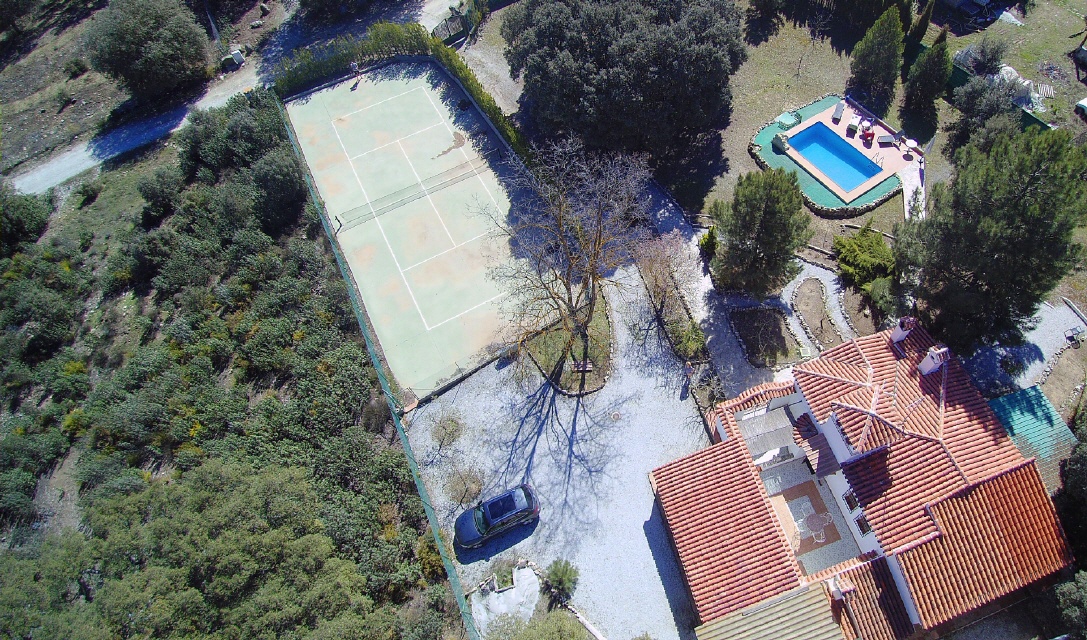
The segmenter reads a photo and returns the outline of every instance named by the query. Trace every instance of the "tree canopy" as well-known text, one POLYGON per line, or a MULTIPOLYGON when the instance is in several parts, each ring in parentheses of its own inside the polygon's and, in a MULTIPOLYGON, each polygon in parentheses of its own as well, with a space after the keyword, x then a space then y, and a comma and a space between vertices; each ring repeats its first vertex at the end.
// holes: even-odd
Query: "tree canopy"
POLYGON ((956 150, 969 142, 974 134, 983 129, 990 120, 998 116, 1016 114, 1018 108, 1012 101, 1014 87, 1010 83, 1002 81, 992 81, 983 77, 973 77, 965 84, 955 89, 953 93, 953 104, 960 113, 959 119, 947 126, 949 136, 943 152, 948 155, 953 155, 956 150))
POLYGON ((913 253, 909 260, 921 269, 917 294, 931 326, 954 348, 966 354, 975 343, 1013 343, 1021 337, 1023 323, 1033 316, 1040 301, 1076 263, 1082 248, 1073 241, 1073 232, 1087 210, 1087 151, 1072 144, 1068 132, 1031 130, 1015 136, 998 135, 987 153, 970 144, 957 155, 957 173, 949 186, 936 185, 932 191, 928 216, 921 223, 907 224, 900 230, 906 241, 895 244, 913 253))
POLYGON ((24 243, 37 241, 45 230, 49 215, 49 207, 40 199, 34 196, 18 194, 6 184, 0 184, 0 257, 9 257, 19 249, 24 243))
MULTIPOLYGON (((932 109, 934 103, 945 90, 952 71, 952 63, 945 41, 935 45, 922 53, 911 68, 905 88, 905 97, 904 106, 906 110, 918 112, 932 109)), ((935 4, 936 0, 930 1, 935 4)))
POLYGON ((797 273, 793 254, 810 239, 810 218, 804 211, 796 174, 779 168, 745 174, 739 178, 731 205, 716 200, 710 208, 720 242, 711 266, 717 284, 726 288, 743 290, 762 298, 797 273))
POLYGON ((902 56, 904 48, 902 19, 898 6, 891 6, 880 16, 853 50, 850 68, 851 74, 848 84, 848 90, 853 93, 870 108, 882 114, 893 101, 896 81, 903 62, 902 56))
POLYGON ((112 0, 106 10, 99 13, 91 23, 86 35, 92 65, 101 72, 117 79, 137 96, 158 97, 203 79, 207 62, 207 38, 191 10, 178 0, 112 0))
POLYGON ((525 97, 538 124, 549 134, 572 133, 607 149, 654 150, 676 144, 682 136, 705 131, 717 125, 730 105, 729 77, 747 56, 742 42, 741 15, 732 0, 685 0, 678 2, 653 2, 649 0, 526 0, 511 6, 501 29, 508 43, 506 56, 514 75, 524 77, 525 97))

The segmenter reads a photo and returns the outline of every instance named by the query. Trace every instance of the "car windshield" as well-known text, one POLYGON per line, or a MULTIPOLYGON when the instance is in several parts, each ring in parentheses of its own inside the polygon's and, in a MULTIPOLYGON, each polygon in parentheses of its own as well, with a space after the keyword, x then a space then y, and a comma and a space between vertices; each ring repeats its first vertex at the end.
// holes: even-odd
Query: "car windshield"
POLYGON ((481 506, 473 510, 473 516, 476 529, 482 534, 486 532, 489 528, 489 524, 487 518, 484 508, 481 506))

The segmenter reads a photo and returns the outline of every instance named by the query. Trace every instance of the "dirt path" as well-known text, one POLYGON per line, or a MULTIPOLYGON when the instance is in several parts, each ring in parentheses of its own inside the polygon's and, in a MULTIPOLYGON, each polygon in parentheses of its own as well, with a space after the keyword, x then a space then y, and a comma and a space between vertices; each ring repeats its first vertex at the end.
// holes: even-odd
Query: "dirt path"
POLYGON ((124 125, 63 151, 41 164, 13 177, 11 181, 15 188, 25 193, 41 193, 68 180, 85 171, 129 151, 137 149, 168 135, 185 125, 190 110, 211 108, 221 106, 233 95, 250 89, 257 84, 257 64, 247 64, 238 71, 228 75, 212 86, 202 98, 190 106, 182 106, 150 119, 124 125))
POLYGON ((72 447, 59 466, 52 473, 40 479, 35 493, 34 502, 42 522, 41 533, 58 532, 64 529, 78 527, 81 517, 78 507, 78 481, 74 473, 82 450, 72 447))

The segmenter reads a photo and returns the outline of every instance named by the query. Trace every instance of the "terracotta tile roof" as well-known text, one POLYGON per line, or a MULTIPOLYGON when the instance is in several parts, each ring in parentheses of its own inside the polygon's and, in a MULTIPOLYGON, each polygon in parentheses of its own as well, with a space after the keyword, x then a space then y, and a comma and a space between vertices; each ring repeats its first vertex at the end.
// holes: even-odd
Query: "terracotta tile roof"
POLYGON ((818 420, 825 421, 834 412, 844 437, 860 455, 842 466, 882 546, 889 551, 933 533, 934 527, 923 506, 971 483, 992 475, 1024 460, 956 358, 952 358, 937 372, 921 376, 918 366, 935 342, 923 328, 917 327, 901 342, 893 345, 888 331, 850 341, 825 352, 820 358, 794 367, 795 381, 818 420))
MULTIPOLYGON (((857 635, 867 640, 900 640, 910 635, 913 629, 901 595, 892 576, 885 557, 879 557, 849 569, 838 575, 837 580, 859 628, 854 630, 857 635)), ((842 616, 848 625, 848 616, 842 616)))
POLYGON ((1068 566, 1071 558, 1053 507, 1033 461, 1029 460, 985 481, 965 487, 930 506, 930 510, 937 529, 932 539, 897 553, 924 626, 931 628, 1048 576, 1068 566))
POLYGON ((808 413, 804 413, 799 416, 794 425, 793 438, 797 445, 802 448, 817 477, 824 477, 840 470, 840 466, 825 436, 818 432, 808 413))
POLYGON ((672 537, 700 620, 705 624, 745 607, 786 592, 800 585, 800 569, 789 544, 776 519, 749 452, 742 440, 734 435, 725 441, 665 465, 651 472, 650 478, 672 537))

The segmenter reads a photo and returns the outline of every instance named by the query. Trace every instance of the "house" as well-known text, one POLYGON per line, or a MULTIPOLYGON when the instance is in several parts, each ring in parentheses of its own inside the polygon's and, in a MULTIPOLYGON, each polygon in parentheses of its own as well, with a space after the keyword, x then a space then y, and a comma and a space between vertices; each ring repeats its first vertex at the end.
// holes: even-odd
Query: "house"
POLYGON ((695 631, 699 640, 752 637, 896 640, 924 632, 943 633, 989 605, 1002 603, 1052 579, 1071 564, 1070 552, 1034 458, 1024 458, 958 361, 909 317, 892 330, 846 342, 794 368, 792 380, 762 384, 720 405, 708 417, 714 429, 714 445, 651 471, 650 478, 701 624, 695 631))

